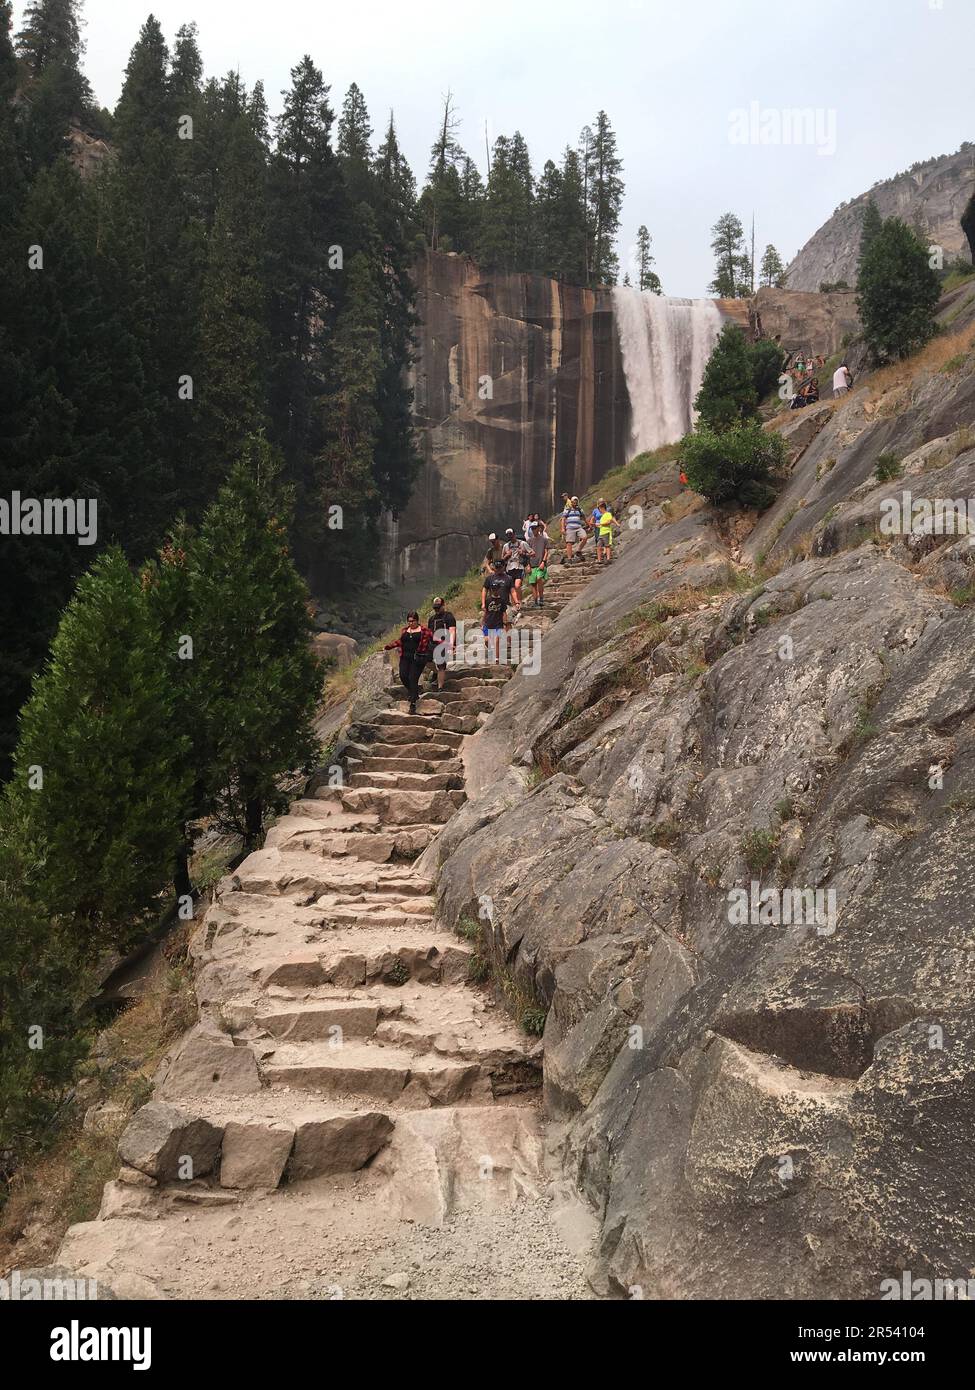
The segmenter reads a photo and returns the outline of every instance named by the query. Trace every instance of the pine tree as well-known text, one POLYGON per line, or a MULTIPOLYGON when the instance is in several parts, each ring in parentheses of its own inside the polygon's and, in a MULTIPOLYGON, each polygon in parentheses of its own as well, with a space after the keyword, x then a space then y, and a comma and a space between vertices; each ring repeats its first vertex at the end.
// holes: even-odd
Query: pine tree
POLYGON ((321 532, 321 490, 314 463, 324 441, 320 403, 329 385, 331 335, 347 275, 346 251, 351 246, 350 219, 341 173, 330 141, 334 118, 323 76, 307 55, 292 71, 292 85, 286 94, 282 114, 276 119, 276 145, 268 176, 268 221, 270 316, 270 409, 272 441, 283 451, 289 481, 296 488, 299 523, 295 538, 302 567, 306 569, 321 532))
POLYGON ((561 274, 563 265, 562 220, 564 188, 563 174, 552 160, 547 160, 538 182, 535 204, 537 244, 537 268, 542 274, 555 277, 561 274))
POLYGON ((522 136, 517 133, 510 141, 503 135, 495 140, 477 251, 478 260, 484 265, 507 270, 529 270, 533 264, 533 214, 534 188, 527 147, 522 136))
POLYGON ((178 839, 179 814, 186 798, 185 743, 173 730, 173 696, 159 652, 159 634, 122 552, 113 546, 83 576, 59 626, 46 668, 36 679, 32 695, 22 713, 10 800, 24 823, 28 861, 38 867, 30 895, 85 943, 86 951, 127 944, 156 909, 158 896, 171 879, 178 839))
POLYGON ((561 209, 558 218, 561 259, 559 278, 570 284, 583 285, 588 283, 586 206, 583 175, 578 152, 568 146, 564 153, 561 175, 561 209))
POLYGON ((373 197, 371 140, 372 130, 364 97, 358 86, 353 82, 348 90, 338 124, 337 146, 351 206, 357 206, 363 202, 371 202, 373 197))
POLYGON ((935 311, 940 295, 940 280, 929 264, 929 253, 924 241, 898 217, 883 220, 880 230, 871 233, 860 259, 857 303, 863 327, 863 335, 876 362, 909 356, 928 342, 935 332, 935 311))
POLYGON ((861 229, 859 249, 859 258, 861 262, 872 241, 882 229, 883 220, 874 200, 870 196, 863 207, 861 217, 861 229))
POLYGON ((652 269, 654 258, 650 252, 651 238, 646 225, 641 225, 638 230, 636 248, 637 253, 638 287, 641 291, 649 291, 658 295, 662 293, 662 287, 659 277, 652 269))
POLYGON ((418 322, 415 305, 416 294, 413 276, 416 182, 398 147, 394 121, 391 113, 387 134, 376 158, 375 171, 377 229, 381 253, 380 282, 383 286, 384 309, 380 327, 380 369, 377 404, 379 421, 374 460, 374 475, 382 504, 397 514, 408 502, 421 462, 412 421, 413 392, 408 375, 414 361, 415 332, 418 322))
POLYGON ((734 324, 726 323, 720 334, 704 371, 701 388, 695 401, 695 406, 703 425, 717 431, 727 429, 755 415, 757 408, 754 365, 743 332, 734 324))
POLYGON ((379 499, 375 470, 380 425, 377 401, 382 364, 381 353, 382 295, 377 275, 377 238, 370 210, 362 204, 358 214, 365 232, 362 249, 353 257, 347 269, 348 287, 333 337, 332 385, 323 409, 325 440, 316 465, 326 514, 333 522, 338 516, 342 526, 332 526, 321 539, 327 565, 341 573, 354 563, 374 532, 374 523, 379 499), (339 507, 340 514, 328 509, 339 507))
POLYGON ((762 286, 782 288, 786 285, 787 277, 784 265, 775 247, 771 243, 765 248, 760 267, 760 282, 762 286))
POLYGON ((717 259, 715 276, 709 287, 710 293, 722 298, 747 297, 751 291, 751 261, 744 248, 744 233, 740 219, 732 213, 726 213, 719 218, 712 228, 712 249, 717 259))
POLYGON ((464 152, 456 138, 460 124, 451 93, 449 89, 444 99, 444 106, 437 137, 432 147, 428 179, 420 200, 420 209, 430 249, 450 249, 450 228, 456 225, 458 209, 462 201, 462 192, 457 166, 464 158, 464 152), (448 245, 442 246, 445 237, 448 245))
POLYGON ((232 460, 240 455, 245 438, 266 427, 266 381, 268 297, 265 276, 266 223, 266 179, 265 152, 253 129, 250 113, 245 109, 235 120, 224 161, 214 225, 207 243, 207 260, 201 295, 199 394, 199 453, 204 497, 212 497, 226 477, 232 460))
POLYGON ((252 439, 209 509, 191 553, 190 582, 196 684, 207 695, 198 713, 200 755, 216 789, 215 804, 222 823, 242 834, 251 847, 259 840, 266 811, 284 807, 288 798, 280 783, 285 774, 311 770, 317 748, 313 725, 321 684, 321 671, 310 649, 306 590, 290 558, 287 542, 290 502, 279 485, 281 459, 262 437, 252 439))
POLYGON ((599 111, 589 154, 591 169, 588 196, 591 255, 591 284, 615 284, 618 274, 619 264, 615 248, 624 190, 622 178, 622 161, 618 155, 616 138, 605 112, 599 111))
POLYGON ((26 91, 26 111, 23 121, 24 151, 29 168, 35 173, 69 151, 68 129, 73 120, 83 121, 93 111, 93 99, 90 87, 80 68, 84 47, 81 37, 80 0, 34 0, 26 6, 23 27, 17 36, 17 50, 29 75, 26 91))
POLYGON ((41 1135, 67 1097, 89 1043, 81 1015, 82 1006, 93 992, 82 940, 60 932, 25 890, 19 853, 20 829, 9 805, 0 808, 0 1183, 29 1158, 41 1135))
POLYGON ((173 49, 172 62, 168 77, 168 88, 174 112, 179 116, 187 114, 193 115, 202 91, 204 68, 197 37, 198 31, 195 22, 179 27, 173 49))

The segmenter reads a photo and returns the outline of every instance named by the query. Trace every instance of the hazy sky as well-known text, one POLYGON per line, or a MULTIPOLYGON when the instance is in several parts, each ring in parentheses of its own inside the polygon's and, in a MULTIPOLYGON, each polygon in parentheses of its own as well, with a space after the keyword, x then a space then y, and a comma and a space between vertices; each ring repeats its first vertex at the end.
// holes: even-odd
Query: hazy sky
POLYGON ((351 80, 363 89, 377 130, 393 106, 402 145, 422 184, 443 92, 453 90, 463 121, 458 137, 484 171, 484 121, 493 135, 522 129, 538 172, 604 107, 617 134, 627 188, 619 250, 624 263, 640 222, 648 224, 665 293, 703 295, 712 273, 709 228, 720 213, 733 209, 748 227, 754 210, 759 251, 772 240, 786 261, 840 203, 917 160, 954 150, 975 133, 971 75, 975 46, 975 0, 821 0, 809 7, 766 0, 488 0, 450 5, 441 0, 357 0, 343 4, 289 0, 86 0, 87 71, 101 104, 115 106, 129 50, 147 13, 154 12, 171 40, 181 22, 196 20, 208 75, 238 68, 248 85, 262 77, 274 114, 291 67, 307 51, 326 75, 336 111, 351 80), (818 114, 810 143, 770 143, 781 110, 810 107, 818 114), (733 113, 751 111, 752 125, 736 126, 733 113), (765 129, 765 144, 750 138, 765 129))

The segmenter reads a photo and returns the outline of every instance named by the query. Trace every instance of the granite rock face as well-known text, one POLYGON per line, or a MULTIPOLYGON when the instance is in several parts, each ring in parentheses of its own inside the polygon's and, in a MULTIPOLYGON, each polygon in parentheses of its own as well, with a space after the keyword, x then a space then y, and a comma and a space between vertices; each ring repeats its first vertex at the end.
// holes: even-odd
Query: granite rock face
MULTIPOLYGON (((486 271, 466 256, 431 252, 416 266, 419 323, 414 381, 414 419, 424 463, 411 500, 399 519, 386 518, 383 551, 384 580, 395 585, 463 572, 482 558, 488 532, 518 522, 531 511, 553 515, 562 491, 581 494, 596 479, 627 461, 631 412, 610 289, 579 289, 539 275, 486 271)), ((858 327, 853 295, 802 294, 763 289, 751 300, 718 300, 720 311, 754 337, 762 333, 778 339, 784 348, 831 353, 858 327)))
POLYGON ((416 267, 419 318, 414 414, 425 463, 410 504, 386 537, 392 582, 465 571, 482 554, 484 536, 499 525, 514 524, 534 509, 550 516, 561 491, 580 492, 596 477, 625 460, 630 409, 614 325, 611 292, 566 286, 544 276, 483 270, 466 256, 431 252, 416 267))
POLYGON ((975 188, 975 145, 967 141, 955 154, 938 157, 893 178, 876 184, 872 189, 837 209, 827 222, 804 245, 788 268, 788 285, 791 290, 816 291, 821 283, 843 280, 855 286, 863 205, 872 197, 883 217, 897 216, 911 224, 920 223, 931 244, 943 247, 945 262, 958 258, 971 259, 971 247, 960 222, 975 188))
POLYGON ((899 486, 964 497, 975 491, 975 454, 951 433, 975 411, 965 370, 914 381, 889 415, 864 414, 869 399, 849 398, 802 449, 786 492, 745 549, 773 551, 782 532, 784 568, 751 587, 731 582, 737 562, 725 519, 702 508, 684 515, 660 502, 661 473, 645 487, 644 529, 623 537, 615 562, 566 607, 545 642, 539 674, 518 673, 507 685, 492 722, 466 748, 469 800, 425 854, 440 871, 439 918, 445 927, 479 914, 493 958, 545 1006, 545 1096, 549 1115, 563 1125, 562 1161, 603 1222, 596 1286, 610 1296, 658 1298, 880 1298, 885 1278, 963 1278, 975 1263, 970 1206, 975 1160, 967 1139, 975 1082, 975 928, 967 905, 975 888, 975 701, 970 678, 974 610, 951 602, 948 589, 975 580, 975 550, 959 536, 863 537, 859 524, 893 488, 870 477, 878 449, 888 448, 906 460, 899 486), (844 447, 833 467, 816 482, 816 458, 844 447), (814 531, 809 557, 787 553, 790 543, 814 531))

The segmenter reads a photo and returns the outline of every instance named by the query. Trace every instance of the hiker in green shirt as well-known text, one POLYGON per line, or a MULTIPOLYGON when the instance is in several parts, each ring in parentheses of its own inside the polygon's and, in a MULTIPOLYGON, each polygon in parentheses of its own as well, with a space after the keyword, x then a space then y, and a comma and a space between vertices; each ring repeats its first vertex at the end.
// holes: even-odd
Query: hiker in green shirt
POLYGON ((599 500, 598 506, 600 510, 600 515, 597 523, 598 529, 596 554, 598 563, 610 563, 612 559, 613 531, 614 526, 619 533, 623 529, 610 510, 604 498, 599 500))

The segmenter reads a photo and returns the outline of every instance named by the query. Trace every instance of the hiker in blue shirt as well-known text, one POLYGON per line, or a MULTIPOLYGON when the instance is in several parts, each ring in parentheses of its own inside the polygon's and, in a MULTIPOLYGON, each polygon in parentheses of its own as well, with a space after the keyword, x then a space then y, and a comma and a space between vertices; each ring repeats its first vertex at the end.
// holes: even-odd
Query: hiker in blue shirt
POLYGON ((584 515, 580 507, 578 497, 573 496, 562 512, 561 519, 561 532, 566 544, 566 563, 573 563, 573 545, 578 544, 578 555, 576 559, 580 559, 588 537, 588 531, 584 515))

